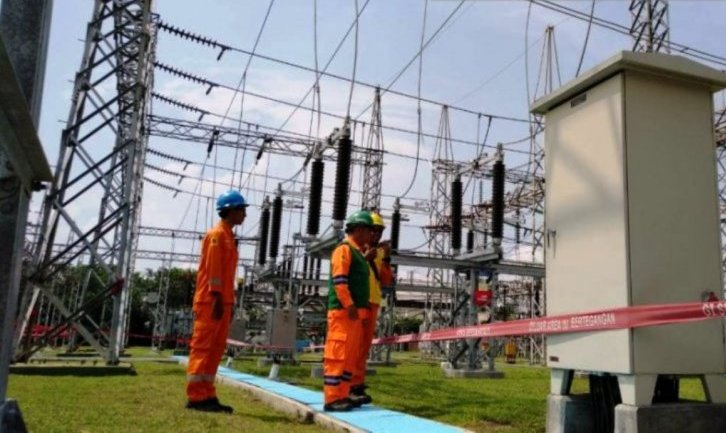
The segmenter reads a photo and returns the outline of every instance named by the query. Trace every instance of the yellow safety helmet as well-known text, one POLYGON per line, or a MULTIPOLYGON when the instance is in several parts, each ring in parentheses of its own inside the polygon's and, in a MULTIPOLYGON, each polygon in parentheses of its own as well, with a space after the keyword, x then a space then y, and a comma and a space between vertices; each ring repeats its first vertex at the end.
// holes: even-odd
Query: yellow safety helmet
POLYGON ((380 214, 376 212, 371 212, 371 217, 373 224, 374 227, 380 227, 385 229, 385 224, 380 214))

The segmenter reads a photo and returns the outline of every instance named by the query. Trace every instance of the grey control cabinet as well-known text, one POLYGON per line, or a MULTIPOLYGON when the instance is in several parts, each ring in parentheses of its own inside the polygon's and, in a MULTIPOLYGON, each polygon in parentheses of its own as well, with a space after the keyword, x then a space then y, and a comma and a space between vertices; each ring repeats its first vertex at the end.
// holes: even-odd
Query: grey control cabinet
MULTIPOLYGON (((678 56, 622 52, 559 90, 535 102, 531 111, 545 115, 546 192, 545 209, 545 251, 548 316, 627 306, 699 301, 704 291, 722 292, 717 178, 713 129, 713 92, 726 87, 726 74, 678 56)), ((575 369, 631 375, 646 374, 724 374, 724 326, 720 319, 696 323, 554 336, 547 337, 548 366, 559 369, 575 369)))
POLYGON ((297 322, 296 310, 286 309, 272 309, 268 313, 266 330, 270 345, 278 349, 286 349, 294 352, 296 338, 297 322))

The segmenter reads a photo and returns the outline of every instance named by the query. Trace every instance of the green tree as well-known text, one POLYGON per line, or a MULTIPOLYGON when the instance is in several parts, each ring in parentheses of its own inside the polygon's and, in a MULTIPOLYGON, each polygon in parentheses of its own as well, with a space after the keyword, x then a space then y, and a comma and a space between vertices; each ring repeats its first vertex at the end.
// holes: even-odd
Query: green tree
POLYGON ((400 316, 396 316, 394 324, 394 333, 401 335, 405 334, 418 333, 421 325, 423 321, 421 317, 417 316, 410 316, 404 317, 400 316))

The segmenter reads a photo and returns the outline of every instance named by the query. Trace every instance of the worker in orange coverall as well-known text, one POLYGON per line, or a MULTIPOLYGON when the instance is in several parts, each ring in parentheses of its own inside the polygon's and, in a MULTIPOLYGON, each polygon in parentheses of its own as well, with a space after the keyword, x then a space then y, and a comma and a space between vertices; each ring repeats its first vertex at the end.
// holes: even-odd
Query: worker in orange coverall
POLYGON ((370 213, 366 211, 356 211, 346 221, 346 237, 332 252, 328 296, 327 331, 323 362, 325 411, 348 411, 359 405, 353 403, 349 397, 351 381, 357 360, 359 350, 362 345, 361 336, 362 328, 361 317, 369 304, 369 288, 370 268, 365 256, 371 237, 372 221, 370 213))
POLYGON ((214 384, 217 369, 225 351, 235 298, 235 276, 238 260, 238 250, 232 228, 245 220, 247 203, 239 191, 229 190, 218 197, 216 205, 216 209, 221 219, 206 235, 201 246, 201 254, 193 306, 194 318, 194 326, 190 346, 189 362, 187 369, 187 408, 202 411, 232 413, 234 408, 219 403, 214 384))
POLYGON ((390 242, 381 242, 382 233, 385 229, 385 225, 381 216, 375 212, 371 212, 373 227, 371 245, 366 254, 366 259, 369 263, 371 271, 369 281, 370 293, 369 308, 364 310, 361 316, 362 322, 362 342, 351 382, 350 399, 354 405, 370 404, 373 398, 364 391, 367 387, 365 383, 366 365, 370 350, 375 334, 379 309, 382 302, 382 287, 389 287, 393 282, 393 274, 390 264, 390 242))

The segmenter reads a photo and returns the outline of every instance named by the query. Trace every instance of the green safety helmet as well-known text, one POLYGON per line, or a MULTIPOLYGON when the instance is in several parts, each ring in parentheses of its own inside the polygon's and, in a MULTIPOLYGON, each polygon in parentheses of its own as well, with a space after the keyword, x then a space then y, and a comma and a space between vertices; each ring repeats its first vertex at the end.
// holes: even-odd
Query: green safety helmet
POLYGON ((346 223, 346 229, 350 229, 358 226, 369 227, 373 227, 373 221, 370 212, 362 210, 353 213, 347 218, 346 223))

